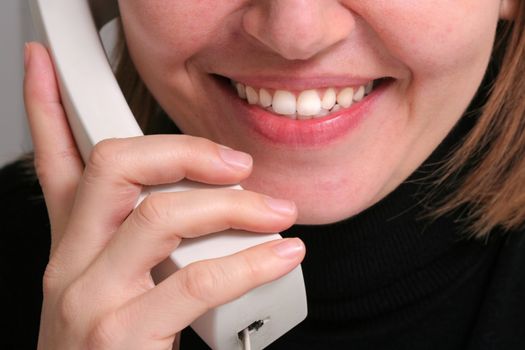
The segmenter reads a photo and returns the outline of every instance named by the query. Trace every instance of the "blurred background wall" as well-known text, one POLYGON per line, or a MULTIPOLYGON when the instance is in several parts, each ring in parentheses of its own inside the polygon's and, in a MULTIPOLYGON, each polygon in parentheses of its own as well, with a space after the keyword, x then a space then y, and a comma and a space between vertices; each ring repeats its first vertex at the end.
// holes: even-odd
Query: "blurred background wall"
POLYGON ((31 150, 31 144, 26 122, 22 96, 23 64, 23 51, 24 43, 34 38, 27 0, 0 0, 0 106, 1 110, 0 121, 0 166, 13 159, 25 152, 31 150))

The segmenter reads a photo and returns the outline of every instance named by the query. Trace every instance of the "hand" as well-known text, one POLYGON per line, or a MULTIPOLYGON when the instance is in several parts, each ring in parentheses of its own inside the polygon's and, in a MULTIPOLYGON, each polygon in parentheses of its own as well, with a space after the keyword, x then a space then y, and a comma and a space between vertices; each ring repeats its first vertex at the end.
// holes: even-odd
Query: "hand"
POLYGON ((283 276, 299 264, 304 256, 304 246, 299 239, 288 239, 269 242, 227 257, 194 263, 178 271, 155 287, 150 274, 151 269, 175 250, 182 238, 200 236, 230 228, 259 232, 279 232, 292 225, 296 218, 296 207, 292 202, 274 199, 246 190, 215 189, 173 193, 155 193, 146 198, 137 208, 133 209, 143 185, 173 183, 185 178, 205 183, 222 185, 238 183, 250 174, 252 161, 249 155, 228 149, 205 139, 183 135, 153 136, 104 141, 95 147, 85 169, 70 133, 58 92, 54 71, 47 50, 38 44, 29 44, 27 50, 26 73, 24 94, 35 151, 35 165, 50 217, 52 241, 50 260, 44 276, 44 297, 39 338, 39 349, 160 349, 177 348, 177 334, 208 309, 235 299, 253 288, 283 276))

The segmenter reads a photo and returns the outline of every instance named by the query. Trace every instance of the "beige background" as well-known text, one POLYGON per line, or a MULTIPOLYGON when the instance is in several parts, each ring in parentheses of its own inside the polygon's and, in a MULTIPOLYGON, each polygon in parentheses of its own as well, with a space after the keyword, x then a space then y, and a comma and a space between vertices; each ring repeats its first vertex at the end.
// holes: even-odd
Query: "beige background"
POLYGON ((26 0, 0 0, 0 106, 2 113, 0 117, 0 166, 13 159, 25 152, 31 150, 30 138, 27 129, 23 104, 22 93, 23 67, 23 47, 25 42, 31 40, 34 36, 26 0))
MULTIPOLYGON (((0 116, 0 167, 10 161, 31 150, 32 146, 26 121, 22 95, 23 75, 23 53, 24 43, 35 38, 27 0, 0 0, 0 104, 2 112, 0 116)), ((101 38, 109 56, 113 58, 113 49, 117 39, 118 21, 113 21, 101 30, 101 38)))

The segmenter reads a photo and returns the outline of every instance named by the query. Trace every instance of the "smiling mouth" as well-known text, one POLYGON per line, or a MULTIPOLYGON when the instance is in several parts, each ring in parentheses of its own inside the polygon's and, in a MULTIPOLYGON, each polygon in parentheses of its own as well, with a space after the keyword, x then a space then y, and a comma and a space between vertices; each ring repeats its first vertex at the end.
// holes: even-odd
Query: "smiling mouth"
POLYGON ((260 107, 277 116, 297 120, 305 120, 323 118, 341 110, 349 108, 353 105, 359 103, 364 100, 380 85, 392 79, 393 78, 382 78, 370 81, 365 84, 356 86, 328 87, 298 91, 294 91, 251 86, 222 76, 215 75, 223 84, 227 84, 236 94, 240 99, 244 100, 247 104, 260 107))

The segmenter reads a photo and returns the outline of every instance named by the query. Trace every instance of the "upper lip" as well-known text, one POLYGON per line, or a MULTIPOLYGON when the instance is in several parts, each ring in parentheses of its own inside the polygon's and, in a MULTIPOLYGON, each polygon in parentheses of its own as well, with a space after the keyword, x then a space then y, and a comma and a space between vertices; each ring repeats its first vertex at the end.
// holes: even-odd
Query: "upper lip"
POLYGON ((385 77, 377 76, 365 76, 323 75, 301 76, 267 75, 252 75, 220 74, 224 77, 245 85, 256 87, 267 88, 277 90, 282 90, 299 91, 311 89, 334 87, 359 86, 365 85, 371 81, 385 77))

